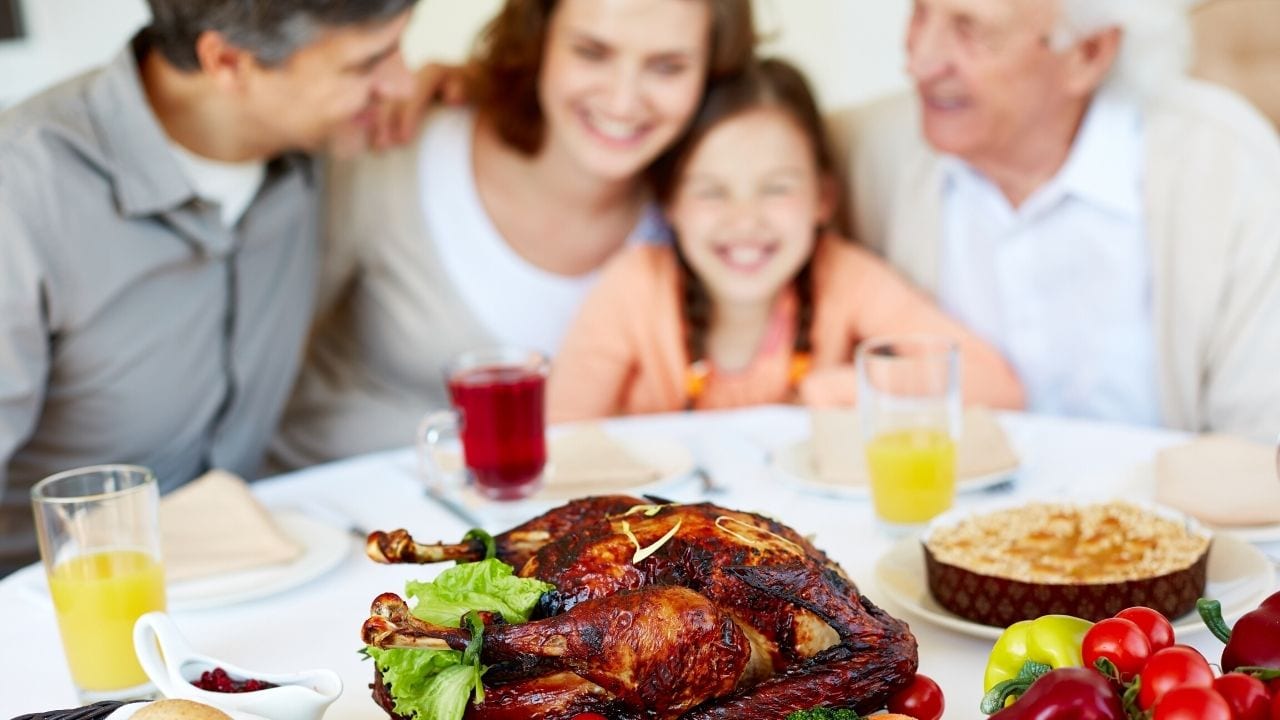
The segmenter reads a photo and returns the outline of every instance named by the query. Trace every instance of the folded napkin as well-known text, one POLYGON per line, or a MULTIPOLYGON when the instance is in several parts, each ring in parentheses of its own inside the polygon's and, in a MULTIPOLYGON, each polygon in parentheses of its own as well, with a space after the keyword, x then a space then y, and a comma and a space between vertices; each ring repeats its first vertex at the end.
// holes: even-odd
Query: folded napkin
MULTIPOLYGON (((819 409, 812 412, 812 428, 811 455, 815 479, 822 483, 840 486, 867 486, 869 482, 857 409, 819 409)), ((962 434, 957 446, 957 480, 962 485, 965 480, 987 477, 997 473, 1011 471, 1017 468, 1019 460, 1002 428, 991 411, 980 407, 971 407, 964 410, 962 434)))
POLYGON ((160 507, 161 542, 166 574, 168 581, 180 581, 290 562, 302 555, 302 548, 275 525, 270 515, 252 494, 242 479, 226 471, 214 470, 179 488, 163 498, 160 507))
POLYGON ((631 453, 626 447, 597 424, 586 424, 550 438, 548 445, 549 467, 544 487, 538 496, 549 498, 571 498, 589 494, 611 493, 655 481, 660 477, 659 470, 631 453))
POLYGON ((1280 523, 1280 481, 1277 477, 1276 449, 1271 446, 1227 436, 1207 435, 1158 453, 1155 463, 1156 500, 1209 524, 1224 527, 1248 527, 1280 523))

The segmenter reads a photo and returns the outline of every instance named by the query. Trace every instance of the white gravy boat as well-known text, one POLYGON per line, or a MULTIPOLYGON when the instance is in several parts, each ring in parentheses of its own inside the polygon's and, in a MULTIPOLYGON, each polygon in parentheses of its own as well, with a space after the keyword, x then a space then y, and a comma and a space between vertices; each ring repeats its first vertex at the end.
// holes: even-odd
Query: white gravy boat
POLYGON ((134 626, 134 642, 136 654, 144 672, 165 697, 192 700, 223 709, 240 711, 260 716, 268 720, 320 720, 327 709, 342 693, 342 683, 337 673, 324 669, 282 674, 251 671, 195 652, 167 614, 160 612, 151 612, 140 617, 134 626), (205 672, 221 666, 231 677, 242 680, 251 678, 273 683, 279 687, 241 693, 226 693, 207 691, 192 684, 205 672))

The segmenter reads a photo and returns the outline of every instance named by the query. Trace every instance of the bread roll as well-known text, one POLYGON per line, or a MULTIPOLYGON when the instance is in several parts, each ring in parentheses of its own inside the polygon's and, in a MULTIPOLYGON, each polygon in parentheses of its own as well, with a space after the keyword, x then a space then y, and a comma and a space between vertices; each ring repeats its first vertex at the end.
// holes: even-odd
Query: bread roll
POLYGON ((166 699, 150 703, 133 715, 134 720, 231 720, 230 716, 218 709, 202 703, 180 699, 166 699))

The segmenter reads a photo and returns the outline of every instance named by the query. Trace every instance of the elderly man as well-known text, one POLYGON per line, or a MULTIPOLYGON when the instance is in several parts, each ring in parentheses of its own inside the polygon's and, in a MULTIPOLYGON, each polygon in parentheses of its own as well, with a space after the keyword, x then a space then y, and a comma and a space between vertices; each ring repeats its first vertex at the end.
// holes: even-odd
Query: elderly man
POLYGON ((37 557, 28 488, 44 475, 76 466, 108 462, 138 463, 154 469, 164 490, 172 488, 215 466, 254 476, 294 379, 308 329, 317 268, 317 177, 306 153, 364 134, 380 98, 398 96, 412 86, 398 48, 413 0, 150 0, 154 21, 107 67, 73 80, 0 116, 0 556, 0 575, 37 557))
POLYGON ((1280 149, 1275 133, 1251 107, 1227 91, 1182 77, 1187 22, 1180 0, 915 0, 906 41, 915 94, 835 116, 834 128, 853 188, 850 207, 853 230, 923 287, 935 293, 943 307, 1000 347, 1020 373, 1033 411, 1202 431, 1217 430, 1272 440, 1280 429, 1280 149))

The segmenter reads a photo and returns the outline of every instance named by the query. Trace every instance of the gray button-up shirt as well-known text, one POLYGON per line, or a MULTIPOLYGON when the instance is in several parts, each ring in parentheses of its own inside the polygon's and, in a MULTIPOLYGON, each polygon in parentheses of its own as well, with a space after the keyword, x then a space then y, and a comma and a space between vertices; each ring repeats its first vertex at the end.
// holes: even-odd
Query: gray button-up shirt
POLYGON ((137 463, 154 469, 163 490, 172 489, 214 466, 254 477, 292 385, 306 338, 318 270, 315 190, 310 159, 291 155, 272 161, 258 195, 233 229, 222 224, 217 206, 200 200, 183 174, 146 99, 138 73, 139 41, 103 69, 68 82, 0 116, 0 568, 36 558, 29 488, 43 476, 69 468, 107 462, 137 463))

